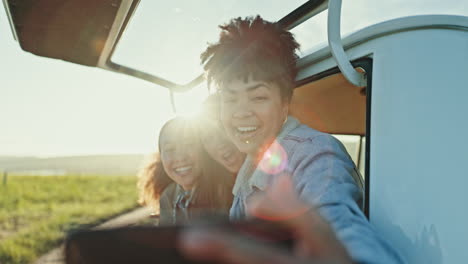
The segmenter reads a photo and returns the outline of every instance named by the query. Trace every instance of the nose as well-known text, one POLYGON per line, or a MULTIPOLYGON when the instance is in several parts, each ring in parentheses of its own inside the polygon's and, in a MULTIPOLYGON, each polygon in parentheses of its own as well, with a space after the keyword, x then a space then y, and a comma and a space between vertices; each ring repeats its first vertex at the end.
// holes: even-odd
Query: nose
POLYGON ((247 118, 252 116, 254 114, 250 111, 244 110, 239 110, 241 111, 236 111, 233 115, 233 117, 241 119, 243 118, 247 118))
POLYGON ((239 100, 239 102, 237 103, 233 113, 233 117, 235 118, 239 118, 239 119, 251 117, 253 114, 251 107, 247 99, 243 99, 245 100, 239 100))
POLYGON ((188 156, 187 151, 188 153, 187 148, 181 145, 180 145, 175 148, 174 156, 175 156, 174 160, 177 161, 184 161, 187 157, 188 156))

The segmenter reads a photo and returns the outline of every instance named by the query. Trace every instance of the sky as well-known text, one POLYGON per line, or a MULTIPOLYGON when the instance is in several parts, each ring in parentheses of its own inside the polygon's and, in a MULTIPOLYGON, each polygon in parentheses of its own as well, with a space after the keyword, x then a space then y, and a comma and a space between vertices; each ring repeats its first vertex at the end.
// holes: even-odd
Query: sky
MULTIPOLYGON (((159 128, 174 115, 170 103, 168 89, 136 78, 99 69, 41 57, 22 51, 13 38, 3 6, 0 9, 0 155, 19 156, 63 156, 97 154, 149 153, 155 151, 159 128)), ((199 0, 195 6, 191 0, 168 1, 142 0, 115 54, 114 61, 149 72, 179 83, 185 83, 202 72, 197 58, 207 43, 216 40, 217 30, 216 25, 226 21, 231 17, 260 14, 265 18, 271 20, 279 19, 304 1, 297 0, 283 1, 245 1, 235 0, 223 1, 199 0)), ((424 14, 447 14, 468 16, 468 2, 464 0, 379 0, 343 0, 341 23, 343 36, 373 24, 400 17, 424 14)), ((326 11, 292 30, 303 47, 302 56, 317 44, 326 42, 326 11)), ((189 93, 176 95, 179 114, 194 112, 207 94, 206 86, 202 85, 189 93)))

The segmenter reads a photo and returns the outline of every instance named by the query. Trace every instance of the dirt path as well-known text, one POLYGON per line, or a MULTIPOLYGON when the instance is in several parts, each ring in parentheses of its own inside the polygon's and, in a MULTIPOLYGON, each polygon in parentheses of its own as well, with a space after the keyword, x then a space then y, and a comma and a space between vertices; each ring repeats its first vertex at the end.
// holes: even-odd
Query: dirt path
MULTIPOLYGON (((106 222, 98 226, 97 228, 108 228, 124 226, 131 225, 145 219, 149 216, 150 212, 149 208, 138 208, 128 213, 121 215, 106 222)), ((63 245, 50 251, 46 254, 40 257, 34 264, 63 264, 64 262, 63 249, 63 245)))

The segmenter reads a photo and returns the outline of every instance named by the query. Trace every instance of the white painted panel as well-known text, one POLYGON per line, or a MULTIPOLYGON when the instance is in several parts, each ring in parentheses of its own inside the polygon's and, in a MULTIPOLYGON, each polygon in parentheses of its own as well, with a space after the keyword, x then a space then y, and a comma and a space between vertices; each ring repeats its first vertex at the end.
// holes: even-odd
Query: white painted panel
MULTIPOLYGON (((347 53, 352 60, 364 57, 373 57, 373 75, 371 125, 371 143, 370 172, 370 220, 380 234, 402 253, 409 263, 466 263, 468 259, 468 157, 468 17, 440 16, 425 16, 404 18, 374 26, 353 34, 343 41, 348 46, 347 53)), ((327 48, 315 51, 298 63, 301 67, 299 79, 321 72, 336 65, 327 48)))
POLYGON ((408 259, 410 263, 465 263, 468 259, 468 191, 468 32, 459 30, 427 29, 415 31, 403 32, 381 38, 374 51, 374 61, 372 97, 370 180, 371 187, 370 198, 370 219, 377 227, 408 259))

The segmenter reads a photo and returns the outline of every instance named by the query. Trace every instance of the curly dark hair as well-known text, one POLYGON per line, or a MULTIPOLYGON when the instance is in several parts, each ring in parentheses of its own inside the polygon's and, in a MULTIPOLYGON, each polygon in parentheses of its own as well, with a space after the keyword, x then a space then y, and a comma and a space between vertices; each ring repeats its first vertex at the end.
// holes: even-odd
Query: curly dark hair
POLYGON ((257 80, 276 83, 280 88, 281 96, 285 99, 290 100, 295 80, 297 73, 296 63, 298 56, 295 51, 299 49, 299 45, 294 38, 293 34, 282 27, 279 23, 266 21, 258 15, 254 17, 238 18, 232 19, 229 23, 219 26, 221 30, 219 41, 209 45, 205 51, 201 54, 201 62, 204 68, 209 87, 213 81, 220 89, 227 82, 237 79, 242 79, 246 80, 250 77, 257 80))

